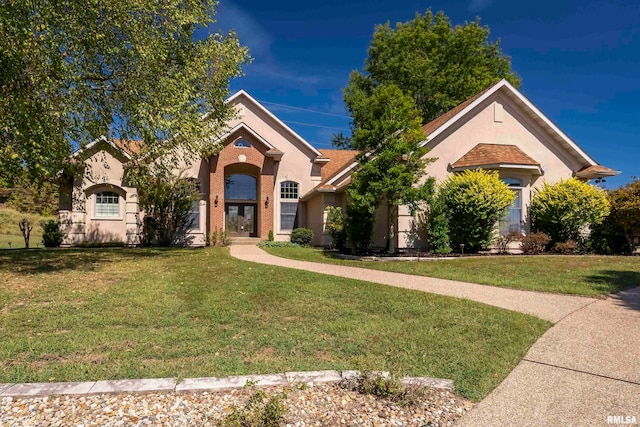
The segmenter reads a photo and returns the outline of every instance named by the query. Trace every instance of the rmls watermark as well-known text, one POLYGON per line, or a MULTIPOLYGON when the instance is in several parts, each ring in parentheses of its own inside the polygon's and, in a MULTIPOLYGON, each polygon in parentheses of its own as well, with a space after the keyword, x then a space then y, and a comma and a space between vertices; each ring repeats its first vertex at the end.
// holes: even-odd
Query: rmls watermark
POLYGON ((638 424, 637 417, 635 416, 612 415, 611 415, 607 415, 607 424, 614 425, 636 425, 638 424))

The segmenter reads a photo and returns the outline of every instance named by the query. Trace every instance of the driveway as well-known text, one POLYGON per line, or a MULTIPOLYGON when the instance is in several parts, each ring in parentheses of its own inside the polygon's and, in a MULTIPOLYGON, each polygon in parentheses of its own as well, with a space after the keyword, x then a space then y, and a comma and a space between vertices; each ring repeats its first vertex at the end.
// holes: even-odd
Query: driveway
POLYGON ((270 255, 255 246, 231 246, 231 255, 243 260, 380 283, 388 285, 472 300, 515 311, 531 314, 554 323, 553 327, 534 344, 525 357, 498 387, 458 422, 459 426, 595 426, 640 424, 640 287, 603 299, 524 291, 354 267, 290 260, 270 255))

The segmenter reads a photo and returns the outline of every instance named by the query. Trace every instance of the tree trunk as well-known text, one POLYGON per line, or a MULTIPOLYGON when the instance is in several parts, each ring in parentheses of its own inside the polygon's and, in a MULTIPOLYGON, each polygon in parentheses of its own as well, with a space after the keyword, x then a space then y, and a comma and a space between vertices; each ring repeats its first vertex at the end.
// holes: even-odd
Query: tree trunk
POLYGON ((26 249, 29 249, 30 245, 30 234, 33 228, 33 227, 27 218, 23 218, 19 223, 19 226, 24 239, 26 249))
POLYGON ((391 254, 395 254, 397 250, 395 238, 396 238, 395 231, 395 221, 397 210, 397 206, 390 204, 387 205, 388 213, 388 252, 391 254))

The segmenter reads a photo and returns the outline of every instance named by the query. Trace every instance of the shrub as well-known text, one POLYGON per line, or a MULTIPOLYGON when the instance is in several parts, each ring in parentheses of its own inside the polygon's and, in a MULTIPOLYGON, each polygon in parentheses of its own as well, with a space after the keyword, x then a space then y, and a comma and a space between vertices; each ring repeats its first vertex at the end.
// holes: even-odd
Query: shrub
POLYGON ((240 408, 235 405, 231 407, 228 415, 216 423, 216 427, 277 427, 282 425, 285 412, 285 407, 283 401, 288 396, 283 392, 274 394, 269 398, 264 390, 254 390, 244 407, 240 408))
POLYGON ((359 207, 353 204, 349 204, 346 209, 346 222, 347 238, 355 253, 360 254, 366 252, 370 246, 373 232, 374 220, 374 216, 367 208, 359 207))
POLYGON ((332 239, 331 246, 339 250, 342 250, 346 244, 347 236, 345 226, 345 218, 341 207, 328 206, 327 211, 327 217, 325 229, 332 239))
POLYGON ((609 193, 609 198, 611 205, 611 214, 613 225, 621 231, 627 242, 629 252, 633 252, 635 239, 640 235, 640 179, 635 179, 634 181, 609 193))
POLYGON ((521 250, 526 254, 538 254, 543 253, 545 249, 547 244, 551 241, 551 237, 547 234, 542 232, 534 232, 527 235, 522 238, 521 250))
POLYGON ((499 253, 504 254, 508 252, 510 243, 522 240, 522 236, 519 232, 515 231, 510 231, 507 235, 503 236, 498 236, 496 240, 496 245, 497 243, 499 253))
POLYGON ((578 249, 578 244, 573 240, 569 240, 565 242, 558 242, 554 244, 552 248, 552 252, 562 254, 573 254, 577 253, 578 249))
POLYGON ((208 242, 210 246, 228 246, 232 243, 232 239, 228 231, 221 229, 215 228, 210 234, 208 238, 208 242))
POLYGON ((260 241, 257 246, 262 248, 263 247, 271 248, 290 247, 297 247, 295 248, 301 247, 301 245, 287 241, 260 241))
POLYGON ((553 242, 564 242, 568 240, 579 240, 582 231, 591 225, 599 224, 609 215, 610 205, 604 190, 572 178, 567 180, 562 180, 554 184, 544 184, 542 188, 536 191, 532 200, 530 210, 533 230, 547 233, 551 238, 553 242))
POLYGON ((61 245, 64 238, 64 234, 60 230, 58 221, 54 220, 49 220, 47 221, 41 221, 40 225, 43 230, 43 243, 45 247, 58 247, 61 245))
POLYGON ((268 241, 274 241, 274 235, 273 230, 269 230, 268 235, 268 241))
POLYGON ((497 172, 478 170, 474 171, 468 170, 460 174, 451 175, 442 185, 438 194, 449 222, 449 237, 454 248, 463 243, 469 252, 475 252, 489 245, 492 239, 494 226, 503 215, 505 211, 514 199, 514 195, 507 185, 501 181, 497 172))
POLYGON ((437 254, 447 254, 451 252, 450 240, 449 237, 449 224, 444 207, 442 204, 440 199, 435 199, 432 203, 429 210, 426 224, 427 244, 427 248, 429 252, 437 254))
POLYGON ((418 384, 403 384, 401 380, 396 376, 391 374, 377 371, 362 371, 358 376, 352 379, 343 380, 339 385, 343 388, 374 396, 380 398, 388 399, 402 406, 414 405, 424 401, 427 394, 428 390, 425 386, 418 384))
POLYGON ((290 243, 295 243, 304 246, 308 245, 314 238, 314 234, 312 230, 308 228, 297 228, 291 231, 290 243))

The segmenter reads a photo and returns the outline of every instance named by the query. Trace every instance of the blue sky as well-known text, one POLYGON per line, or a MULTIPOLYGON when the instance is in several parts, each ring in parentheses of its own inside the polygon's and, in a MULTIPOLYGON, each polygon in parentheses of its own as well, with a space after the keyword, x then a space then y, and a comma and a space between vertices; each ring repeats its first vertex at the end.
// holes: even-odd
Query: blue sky
POLYGON ((512 0, 459 0, 424 2, 412 0, 327 0, 320 2, 221 0, 214 30, 236 30, 242 44, 248 46, 254 62, 244 68, 245 76, 231 82, 232 92, 243 88, 317 148, 331 148, 331 134, 341 131, 348 134, 349 120, 342 101, 342 92, 351 71, 362 67, 375 25, 390 21, 392 25, 412 19, 416 12, 443 10, 455 24, 481 17, 481 22, 491 28, 491 40, 500 39, 503 52, 511 57, 513 69, 523 78, 522 92, 552 120, 601 164, 622 171, 621 176, 607 179, 606 188, 617 188, 640 174, 640 2, 633 0, 540 0, 536 2, 516 2, 512 0))

